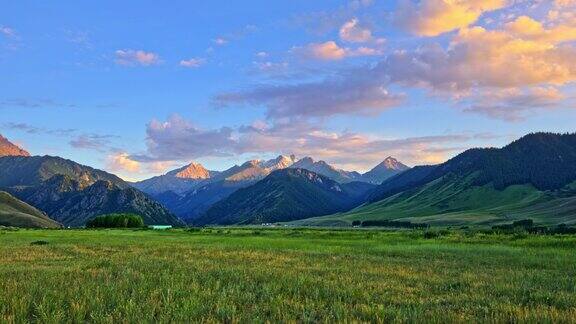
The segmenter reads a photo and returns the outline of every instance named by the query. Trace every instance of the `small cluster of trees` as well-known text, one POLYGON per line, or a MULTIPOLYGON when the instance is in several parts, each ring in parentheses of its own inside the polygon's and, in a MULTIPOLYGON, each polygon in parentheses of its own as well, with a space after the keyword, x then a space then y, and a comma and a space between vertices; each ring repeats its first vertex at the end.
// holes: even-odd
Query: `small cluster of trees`
POLYGON ((144 222, 141 216, 134 214, 110 214, 99 216, 87 222, 86 227, 89 228, 137 228, 144 227, 144 222))
POLYGON ((430 226, 427 224, 417 223, 413 223, 409 221, 404 221, 382 220, 369 220, 365 221, 353 221, 352 226, 373 227, 387 227, 400 228, 421 229, 425 229, 430 226))
POLYGON ((533 220, 529 219, 515 221, 511 224, 506 224, 493 226, 492 229, 497 231, 506 233, 515 232, 519 230, 524 231, 535 234, 576 234, 576 227, 570 227, 565 224, 561 224, 555 227, 538 226, 534 224, 533 220))

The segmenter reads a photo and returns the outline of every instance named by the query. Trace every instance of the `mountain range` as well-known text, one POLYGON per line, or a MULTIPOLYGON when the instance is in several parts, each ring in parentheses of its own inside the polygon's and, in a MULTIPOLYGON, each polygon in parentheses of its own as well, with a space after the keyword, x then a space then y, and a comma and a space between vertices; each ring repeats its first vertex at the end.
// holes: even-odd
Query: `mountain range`
POLYGON ((32 155, 2 137, 0 143, 0 225, 32 227, 82 226, 90 219, 98 215, 116 212, 130 212, 140 214, 147 224, 169 224, 222 225, 290 222, 294 225, 349 226, 355 221, 397 221, 446 226, 491 226, 528 218, 545 225, 576 224, 576 134, 535 133, 523 137, 501 148, 478 148, 468 150, 441 164, 409 167, 390 157, 365 174, 338 169, 323 161, 316 161, 308 157, 282 156, 269 160, 251 160, 223 171, 212 171, 195 162, 161 176, 130 184, 112 174, 57 157, 32 155))
POLYGON ((268 160, 251 160, 220 172, 208 170, 199 164, 193 163, 160 176, 131 184, 136 188, 149 194, 186 222, 191 223, 214 204, 240 189, 245 188, 263 179, 275 171, 287 169, 305 169, 326 177, 340 183, 359 182, 378 184, 384 180, 409 168, 392 157, 388 157, 381 163, 365 174, 339 169, 323 161, 316 161, 308 156, 298 160, 294 155, 287 156, 281 155, 274 159, 268 160))

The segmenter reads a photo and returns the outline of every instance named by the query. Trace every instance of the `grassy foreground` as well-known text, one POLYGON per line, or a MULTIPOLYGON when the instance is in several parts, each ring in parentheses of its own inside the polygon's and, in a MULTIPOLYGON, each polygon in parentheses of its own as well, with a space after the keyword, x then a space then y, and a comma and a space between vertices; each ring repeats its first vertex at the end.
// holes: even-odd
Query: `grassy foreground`
POLYGON ((576 236, 513 236, 454 233, 426 240, 422 232, 336 231, 291 229, 269 230, 247 229, 214 229, 209 231, 189 232, 183 230, 161 231, 101 230, 0 230, 0 322, 17 322, 34 321, 50 323, 69 322, 234 321, 377 321, 467 322, 472 321, 521 322, 576 322, 576 236))

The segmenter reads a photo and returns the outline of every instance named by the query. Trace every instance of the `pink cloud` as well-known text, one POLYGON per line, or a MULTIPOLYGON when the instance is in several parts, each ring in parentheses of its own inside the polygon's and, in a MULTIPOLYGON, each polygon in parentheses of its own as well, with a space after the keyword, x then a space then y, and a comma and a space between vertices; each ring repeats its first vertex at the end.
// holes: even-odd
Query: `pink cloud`
POLYGON ((147 66, 156 65, 161 63, 159 55, 155 53, 151 52, 146 52, 142 50, 136 50, 127 49, 123 50, 117 50, 115 53, 115 62, 120 65, 134 66, 135 65, 147 66))
POLYGON ((302 47, 296 47, 292 49, 292 52, 304 57, 318 60, 335 61, 341 60, 349 57, 372 56, 381 55, 382 51, 377 48, 372 48, 364 46, 356 48, 340 47, 335 41, 329 41, 322 43, 312 43, 302 47))

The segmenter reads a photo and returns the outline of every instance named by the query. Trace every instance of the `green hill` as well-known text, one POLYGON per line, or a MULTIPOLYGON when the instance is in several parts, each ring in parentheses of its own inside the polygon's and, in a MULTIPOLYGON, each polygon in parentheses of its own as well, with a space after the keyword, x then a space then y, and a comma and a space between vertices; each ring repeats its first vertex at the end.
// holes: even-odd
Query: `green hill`
POLYGON ((514 220, 530 218, 538 223, 550 225, 563 223, 572 224, 576 223, 576 135, 572 134, 565 135, 541 133, 526 136, 501 149, 475 149, 467 151, 440 165, 416 167, 386 181, 370 193, 367 203, 346 213, 300 221, 299 225, 348 225, 355 220, 403 220, 434 225, 491 225, 510 222, 514 220))
POLYGON ((272 173, 264 179, 249 187, 238 190, 225 199, 215 204, 203 215, 193 222, 198 225, 213 224, 227 225, 234 224, 255 224, 288 221, 321 215, 325 215, 351 208, 358 202, 359 197, 374 186, 367 184, 360 184, 356 183, 340 184, 326 177, 304 169, 284 169, 272 173))
POLYGON ((35 208, 19 200, 6 192, 0 191, 0 225, 3 226, 22 227, 31 228, 58 228, 62 226, 51 219, 43 213, 35 208))

